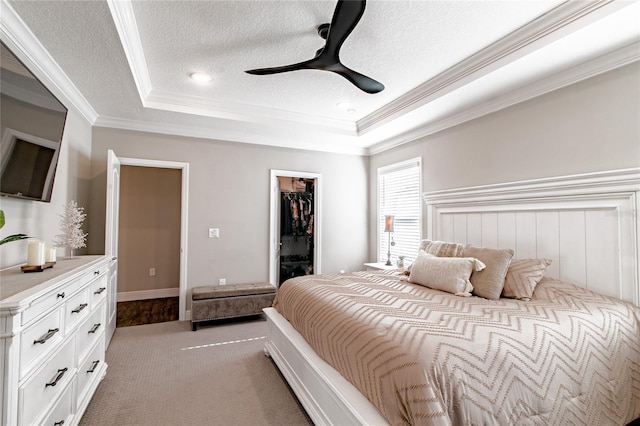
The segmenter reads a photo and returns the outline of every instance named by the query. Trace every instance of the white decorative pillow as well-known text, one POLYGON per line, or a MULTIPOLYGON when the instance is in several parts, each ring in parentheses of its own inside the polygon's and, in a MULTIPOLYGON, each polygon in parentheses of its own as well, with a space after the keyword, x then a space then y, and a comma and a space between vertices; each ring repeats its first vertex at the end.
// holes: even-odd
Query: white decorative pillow
POLYGON ((440 257, 463 257, 464 251, 465 246, 461 244, 438 241, 428 240, 430 239, 425 239, 421 241, 419 250, 427 253, 433 255, 440 257))
POLYGON ((553 262, 549 259, 512 259, 507 272, 503 292, 503 297, 524 300, 530 300, 537 285, 543 277, 547 267, 553 262))
POLYGON ((444 257, 438 257, 422 252, 414 262, 412 266, 408 281, 412 283, 423 285, 423 286, 447 292, 460 296, 471 296, 471 292, 473 287, 469 279, 473 270, 482 270, 485 266, 482 262, 472 258, 444 257))

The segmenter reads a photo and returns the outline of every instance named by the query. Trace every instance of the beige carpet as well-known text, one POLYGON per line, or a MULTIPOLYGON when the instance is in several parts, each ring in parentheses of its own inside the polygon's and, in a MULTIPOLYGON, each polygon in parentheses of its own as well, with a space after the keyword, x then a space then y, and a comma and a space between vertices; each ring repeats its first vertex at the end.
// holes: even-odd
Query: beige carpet
POLYGON ((266 323, 263 319, 205 326, 192 333, 190 323, 177 321, 121 328, 117 328, 106 355, 108 367, 107 373, 80 422, 80 426, 99 425, 230 425, 308 425, 312 424, 273 363, 263 352, 266 323))

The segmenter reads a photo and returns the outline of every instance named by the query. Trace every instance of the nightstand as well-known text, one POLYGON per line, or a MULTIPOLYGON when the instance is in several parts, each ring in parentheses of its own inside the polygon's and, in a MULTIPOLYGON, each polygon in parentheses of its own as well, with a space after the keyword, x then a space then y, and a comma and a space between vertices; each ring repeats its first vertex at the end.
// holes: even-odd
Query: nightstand
POLYGON ((380 263, 365 263, 364 265, 366 266, 367 270, 397 270, 400 268, 396 265, 389 265, 389 266, 382 262, 378 262, 380 263))

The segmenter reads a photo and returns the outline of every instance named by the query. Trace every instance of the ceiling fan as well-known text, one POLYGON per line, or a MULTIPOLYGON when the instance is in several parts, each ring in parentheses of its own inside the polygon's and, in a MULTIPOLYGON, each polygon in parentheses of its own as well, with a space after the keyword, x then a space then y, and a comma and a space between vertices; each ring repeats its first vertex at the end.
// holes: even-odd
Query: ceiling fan
POLYGON ((254 69, 245 71, 250 74, 259 75, 265 75, 285 72, 306 69, 320 70, 333 72, 344 77, 360 89, 367 93, 378 93, 386 87, 379 82, 371 78, 346 67, 340 62, 339 51, 342 45, 358 23, 364 13, 367 0, 338 0, 331 22, 323 24, 318 27, 318 33, 325 41, 325 46, 317 51, 315 57, 309 60, 289 65, 269 68, 254 69))

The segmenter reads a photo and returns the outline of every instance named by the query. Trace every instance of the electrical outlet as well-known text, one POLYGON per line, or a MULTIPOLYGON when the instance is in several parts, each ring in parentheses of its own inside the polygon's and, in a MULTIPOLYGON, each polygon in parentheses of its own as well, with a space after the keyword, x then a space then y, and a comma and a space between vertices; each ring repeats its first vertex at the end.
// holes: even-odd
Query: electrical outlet
POLYGON ((219 228, 209 228, 208 233, 209 238, 219 238, 219 228))
POLYGON ((149 276, 154 276, 156 275, 156 271, 155 268, 150 268, 149 271, 149 276))
POLYGON ((219 285, 226 285, 226 279, 224 278, 220 278, 219 281, 219 285))

